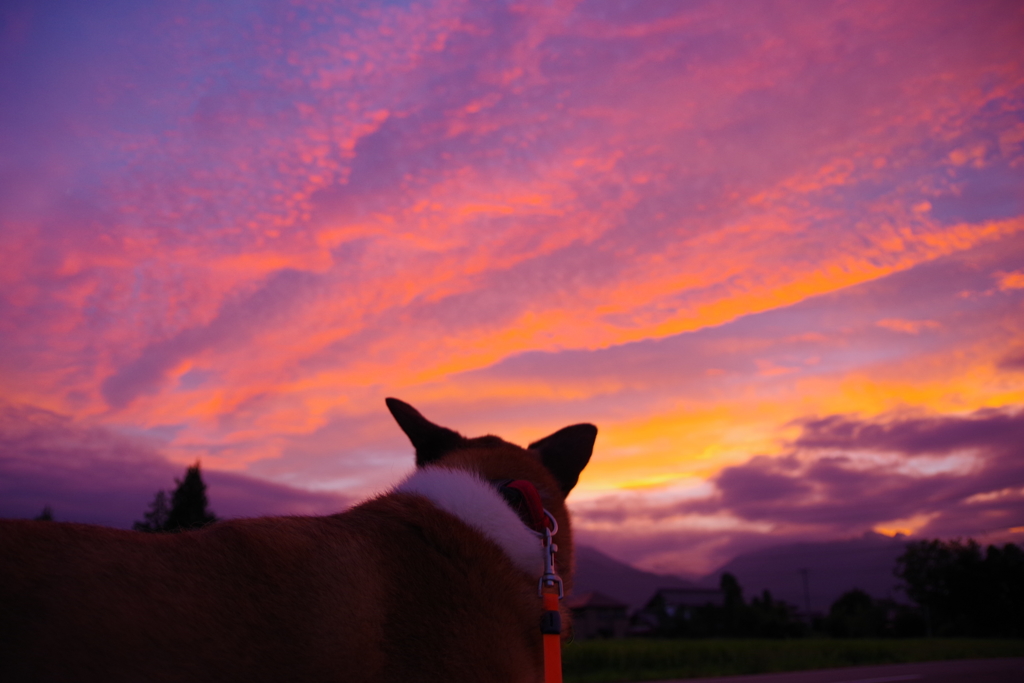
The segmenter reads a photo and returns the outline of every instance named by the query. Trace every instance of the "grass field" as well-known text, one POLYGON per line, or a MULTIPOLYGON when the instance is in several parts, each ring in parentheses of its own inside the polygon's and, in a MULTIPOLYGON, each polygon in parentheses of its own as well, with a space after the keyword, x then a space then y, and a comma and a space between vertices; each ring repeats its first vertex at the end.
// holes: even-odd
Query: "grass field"
POLYGON ((569 643, 563 650, 564 677, 567 683, 612 683, 709 676, 750 674, 878 664, 956 659, 1024 656, 1024 640, 936 639, 837 640, 824 638, 791 640, 660 640, 634 639, 569 643))

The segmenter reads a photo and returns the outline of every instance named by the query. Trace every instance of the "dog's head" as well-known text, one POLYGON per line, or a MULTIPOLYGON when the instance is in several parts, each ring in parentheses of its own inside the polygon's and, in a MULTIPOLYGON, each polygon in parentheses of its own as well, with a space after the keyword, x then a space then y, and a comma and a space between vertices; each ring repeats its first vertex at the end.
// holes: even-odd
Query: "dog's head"
POLYGON ((539 492, 544 508, 555 516, 561 530, 558 535, 559 555, 563 561, 571 561, 572 548, 568 516, 564 503, 565 498, 577 483, 579 476, 591 457, 598 429, 592 424, 579 424, 566 427, 523 448, 495 436, 467 438, 455 431, 432 423, 410 405, 394 398, 389 398, 385 400, 390 411, 415 448, 417 467, 441 467, 470 471, 489 481, 509 479, 530 481, 539 492))
MULTIPOLYGON (((552 495, 559 491, 563 500, 576 484, 580 474, 590 459, 598 430, 592 424, 578 424, 567 427, 532 443, 525 449, 491 435, 477 438, 467 438, 455 431, 432 423, 409 404, 394 398, 386 398, 387 406, 416 449, 416 463, 419 468, 428 465, 445 465, 477 471, 489 480, 507 476, 515 476, 516 465, 521 462, 540 463, 553 481, 544 482, 552 495), (468 454, 459 451, 470 451, 473 457, 467 458, 468 454)), ((528 465, 529 470, 540 471, 528 465)))

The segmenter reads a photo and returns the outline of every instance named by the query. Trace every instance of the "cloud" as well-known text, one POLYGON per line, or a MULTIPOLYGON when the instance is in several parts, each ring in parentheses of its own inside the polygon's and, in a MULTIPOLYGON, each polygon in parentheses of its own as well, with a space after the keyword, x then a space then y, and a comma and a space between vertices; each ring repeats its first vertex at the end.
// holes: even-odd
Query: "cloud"
POLYGON ((928 320, 913 320, 891 319, 885 319, 877 322, 878 326, 898 332, 903 332, 909 334, 917 334, 924 330, 936 329, 941 326, 937 322, 928 320))
POLYGON ((1017 371, 1024 370, 1024 349, 1013 350, 1013 351, 1000 359, 997 364, 999 369, 1006 370, 1017 371))
POLYGON ((902 418, 887 422, 862 421, 845 416, 833 416, 803 421, 803 433, 793 444, 798 450, 867 451, 915 456, 924 454, 941 455, 952 452, 981 449, 990 455, 1009 455, 1019 450, 1024 442, 1024 415, 997 409, 983 409, 966 418, 936 416, 930 417, 902 418))
MULTIPOLYGON (((0 398, 73 414, 73 422, 147 431, 174 424, 161 450, 178 463, 200 455, 213 470, 246 471, 287 484, 365 495, 409 463, 390 426, 372 415, 384 395, 399 393, 448 417, 523 440, 573 421, 601 422, 603 450, 578 494, 682 477, 708 478, 751 453, 773 453, 773 441, 807 413, 875 415, 904 403, 938 414, 1021 402, 1014 370, 1022 336, 1018 271, 1024 249, 1021 25, 1014 3, 844 2, 763 3, 740 14, 724 3, 518 3, 433 0, 419 3, 181 4, 99 2, 88 8, 5 3, 0 74, 0 207, 0 398)), ((730 480, 748 493, 767 481, 810 495, 772 458, 730 480)), ((813 467, 799 458, 793 471, 850 482, 852 464, 838 460, 813 467)), ((925 453, 915 466, 941 468, 945 460, 925 453)), ((778 505, 762 496, 748 514, 778 505)))
MULTIPOLYGON (((20 321, 13 374, 41 359, 70 358, 78 395, 124 409, 143 395, 167 397, 171 367, 202 353, 218 364, 238 364, 239 350, 260 346, 280 318, 223 323, 239 292, 278 287, 272 268, 238 268, 245 255, 324 275, 322 297, 288 316, 303 338, 259 354, 273 372, 226 372, 199 393, 207 406, 218 391, 265 393, 268 387, 333 366, 347 385, 366 384, 370 375, 398 381, 412 373, 443 374, 486 366, 522 351, 562 348, 594 349, 706 327, 871 279, 1017 228, 984 222, 1020 215, 1008 209, 986 217, 977 211, 1012 200, 1022 150, 1005 134, 1015 124, 997 103, 1003 90, 976 90, 981 75, 996 69, 1008 83, 1019 60, 1012 26, 999 19, 1005 5, 984 5, 966 17, 952 9, 922 13, 916 5, 851 8, 837 2, 806 13, 759 9, 740 18, 714 4, 623 10, 603 1, 566 8, 437 2, 413 6, 308 7, 301 22, 282 9, 206 6, 178 15, 161 11, 114 12, 93 31, 68 31, 85 16, 34 14, 28 56, 49 55, 31 79, 5 81, 18 111, 35 112, 45 90, 69 119, 39 127, 53 142, 54 167, 76 169, 69 177, 39 177, 20 197, 40 192, 48 200, 18 214, 11 235, 28 237, 12 279, 29 300, 10 305, 20 321), (986 136, 1009 141, 984 148, 984 169, 951 161, 952 150, 975 149, 986 136), (101 219, 83 222, 74 209, 53 212, 54 197, 87 198, 101 219), (976 208, 966 227, 941 210, 943 198, 976 208), (370 373, 352 370, 367 357, 385 358, 370 373), (1003 178, 1004 186, 966 176, 983 170, 1003 178), (952 47, 938 39, 952 29, 965 38, 952 47), (909 209, 927 199, 933 208, 923 216, 909 209), (996 187, 1000 202, 978 192, 996 187)), ((54 373, 44 390, 38 376, 23 379, 51 395, 67 394, 68 375, 54 373)), ((20 139, 38 126, 27 113, 11 127, 20 139)))
POLYGON ((607 547, 629 549, 644 565, 668 569, 667 557, 681 569, 710 570, 708 560, 786 540, 852 537, 873 529, 890 534, 899 532, 921 537, 969 536, 1007 538, 1024 520, 1024 408, 1009 406, 962 415, 885 415, 873 418, 837 415, 801 421, 802 430, 787 452, 777 455, 760 455, 723 469, 710 479, 714 491, 704 496, 680 496, 656 488, 636 494, 625 493, 589 500, 572 508, 585 536, 600 539, 607 547))
MULTIPOLYGON (((34 517, 47 505, 51 507, 57 520, 91 523, 126 528, 142 517, 157 490, 174 488, 174 480, 184 474, 184 466, 167 461, 152 445, 138 439, 120 435, 106 428, 85 426, 68 417, 33 407, 0 404, 0 517, 34 517)), ((233 473, 203 468, 211 509, 222 518, 288 514, 329 514, 342 510, 347 500, 335 494, 310 492, 233 473)))
POLYGON ((999 279, 999 289, 1004 291, 1008 290, 1024 288, 1024 271, 1014 271, 1016 272, 1004 273, 998 273, 999 279))
POLYGON ((255 291, 224 303, 213 320, 201 326, 186 328, 168 339, 155 342, 144 348, 138 358, 120 368, 102 383, 103 396, 112 408, 123 408, 143 393, 157 391, 169 372, 188 358, 214 347, 230 342, 230 348, 237 348, 260 330, 286 324, 289 316, 295 315, 298 309, 313 296, 319 279, 312 274, 289 269, 272 272, 255 291))
MULTIPOLYGON (((771 386, 777 397, 779 385, 792 384, 815 377, 870 371, 874 367, 892 367, 931 355, 938 357, 978 345, 986 346, 978 352, 1001 358, 1024 332, 1019 320, 1021 296, 1018 292, 992 292, 993 272, 1024 258, 1024 232, 845 289, 808 298, 796 304, 746 316, 719 326, 601 349, 521 353, 454 379, 479 392, 490 385, 630 395, 633 401, 670 391, 674 398, 703 398, 733 392, 736 383, 771 386), (914 334, 905 334, 913 316, 931 315, 937 321, 913 321, 914 334), (879 323, 899 321, 897 329, 879 323), (765 380, 751 381, 755 374, 765 375, 765 380), (773 378, 765 369, 780 369, 773 378)), ((1012 351, 1002 365, 1012 368, 1012 351)))
POLYGON ((290 437, 283 446, 281 456, 254 461, 247 469, 247 473, 265 480, 276 481, 319 491, 333 492, 342 491, 367 496, 385 491, 406 476, 414 467, 413 450, 407 438, 401 431, 381 401, 373 402, 365 414, 352 415, 336 414, 317 429, 290 437))
POLYGON ((742 465, 726 468, 713 479, 719 495, 699 505, 752 521, 816 526, 845 534, 866 528, 899 526, 902 520, 928 520, 906 531, 924 535, 980 534, 1007 530, 1024 522, 1024 410, 1009 408, 980 410, 967 416, 889 417, 867 420, 846 416, 834 416, 806 421, 792 453, 774 457, 758 456, 742 465))

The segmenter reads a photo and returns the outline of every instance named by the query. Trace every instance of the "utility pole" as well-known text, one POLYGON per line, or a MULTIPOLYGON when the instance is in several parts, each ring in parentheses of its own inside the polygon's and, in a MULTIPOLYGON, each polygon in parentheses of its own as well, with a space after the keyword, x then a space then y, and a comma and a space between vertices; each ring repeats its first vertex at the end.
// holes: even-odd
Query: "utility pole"
POLYGON ((810 596, 809 591, 809 581, 808 577, 809 571, 806 567, 799 570, 802 578, 805 608, 805 612, 807 616, 808 622, 810 622, 811 618, 810 596))

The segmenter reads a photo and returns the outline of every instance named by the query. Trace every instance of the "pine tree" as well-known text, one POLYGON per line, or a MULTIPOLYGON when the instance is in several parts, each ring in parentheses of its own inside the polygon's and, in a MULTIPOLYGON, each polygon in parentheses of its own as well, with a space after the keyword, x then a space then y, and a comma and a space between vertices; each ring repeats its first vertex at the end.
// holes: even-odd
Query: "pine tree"
POLYGON ((136 530, 146 532, 173 532, 198 528, 217 521, 217 517, 207 508, 206 486, 201 477, 198 461, 195 465, 188 467, 184 479, 175 479, 176 488, 168 501, 168 493, 163 490, 157 492, 148 512, 144 513, 144 521, 136 521, 132 528, 136 530))
POLYGON ((146 532, 160 532, 165 531, 168 517, 170 510, 167 499, 167 493, 163 490, 159 490, 150 506, 150 510, 144 513, 144 521, 136 521, 133 525, 134 530, 146 532))
POLYGON ((206 494, 206 485, 202 480, 198 461, 195 465, 189 467, 183 480, 176 480, 177 487, 172 496, 170 511, 167 518, 164 530, 169 531, 178 531, 199 528, 218 520, 216 516, 207 509, 208 501, 206 494))

